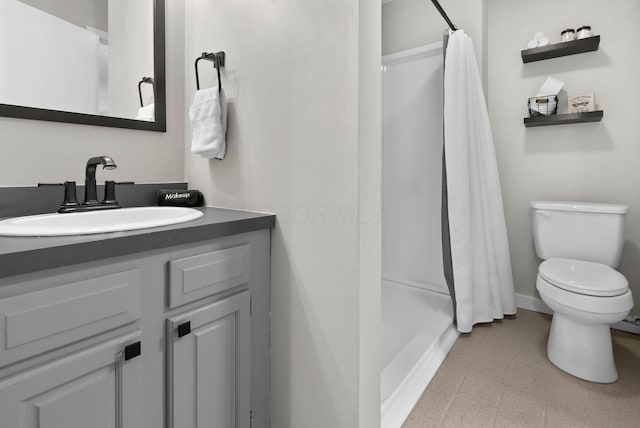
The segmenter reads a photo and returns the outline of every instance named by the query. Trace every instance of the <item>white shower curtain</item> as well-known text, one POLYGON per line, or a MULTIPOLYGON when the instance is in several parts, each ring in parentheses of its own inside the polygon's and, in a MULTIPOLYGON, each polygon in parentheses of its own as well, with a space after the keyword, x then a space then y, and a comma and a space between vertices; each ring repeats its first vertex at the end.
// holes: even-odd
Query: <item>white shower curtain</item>
POLYGON ((516 312, 513 280, 499 178, 491 129, 471 38, 461 30, 450 32, 445 58, 444 97, 444 138, 449 232, 457 324, 459 332, 470 332, 475 323, 492 321, 516 312))

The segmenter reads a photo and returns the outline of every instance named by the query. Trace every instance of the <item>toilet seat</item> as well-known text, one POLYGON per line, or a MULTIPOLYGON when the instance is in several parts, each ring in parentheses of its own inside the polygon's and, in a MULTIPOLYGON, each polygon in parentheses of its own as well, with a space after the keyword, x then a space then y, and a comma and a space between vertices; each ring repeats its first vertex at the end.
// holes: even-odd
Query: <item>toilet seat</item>
POLYGON ((604 264, 568 259, 550 258, 539 265, 539 275, 550 284, 566 291, 588 296, 605 297, 619 296, 629 291, 628 282, 624 276, 610 267, 604 264))
POLYGON ((538 274, 536 283, 536 287, 543 301, 555 311, 560 310, 558 305, 562 306, 562 312, 568 312, 578 311, 584 314, 591 314, 588 316, 595 316, 595 314, 608 315, 626 312, 620 319, 624 317, 633 306, 633 299, 630 288, 621 295, 604 297, 600 296, 594 296, 572 292, 556 286, 538 274))

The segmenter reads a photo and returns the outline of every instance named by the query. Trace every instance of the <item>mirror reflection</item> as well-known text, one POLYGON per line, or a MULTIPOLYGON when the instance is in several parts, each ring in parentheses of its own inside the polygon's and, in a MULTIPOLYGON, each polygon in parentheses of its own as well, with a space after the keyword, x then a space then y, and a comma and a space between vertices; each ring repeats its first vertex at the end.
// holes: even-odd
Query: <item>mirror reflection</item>
POLYGON ((155 118, 154 105, 154 0, 0 0, 0 59, 3 65, 0 69, 0 103, 35 108, 154 122, 155 118))

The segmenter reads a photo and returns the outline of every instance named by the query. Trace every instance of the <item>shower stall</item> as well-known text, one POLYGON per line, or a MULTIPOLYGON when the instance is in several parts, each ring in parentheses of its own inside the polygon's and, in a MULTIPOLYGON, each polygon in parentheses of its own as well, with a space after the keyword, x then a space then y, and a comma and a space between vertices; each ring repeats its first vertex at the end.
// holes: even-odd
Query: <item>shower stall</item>
POLYGON ((453 323, 453 308, 443 271, 441 211, 443 143, 443 43, 439 42, 382 57, 383 97, 382 282, 382 357, 381 390, 382 428, 393 428, 401 426, 458 336, 453 323))
POLYGON ((434 43, 417 48, 384 56, 382 62, 383 108, 382 235, 382 332, 381 415, 383 428, 400 428, 458 337, 458 332, 471 333, 475 324, 491 322, 516 313, 515 295, 497 161, 488 113, 472 40, 464 30, 455 27, 437 0, 430 0, 451 29, 445 34, 446 56, 443 51, 443 43, 434 43))

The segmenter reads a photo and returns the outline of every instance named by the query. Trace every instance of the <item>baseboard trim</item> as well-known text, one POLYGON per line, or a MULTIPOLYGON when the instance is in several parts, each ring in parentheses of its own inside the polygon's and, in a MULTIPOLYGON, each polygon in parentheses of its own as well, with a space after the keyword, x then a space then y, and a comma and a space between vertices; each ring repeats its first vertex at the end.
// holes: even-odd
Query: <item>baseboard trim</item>
POLYGON ((622 321, 610 326, 613 328, 622 331, 635 334, 640 335, 640 325, 629 322, 623 321, 622 321))
POLYGON ((518 293, 515 294, 516 306, 520 308, 546 314, 552 315, 553 312, 542 300, 532 296, 523 295, 518 293))
MULTIPOLYGON (((519 308, 552 315, 553 313, 551 309, 540 299, 532 296, 528 296, 516 293, 515 298, 517 307, 519 308)), ((640 325, 635 324, 623 321, 611 325, 611 328, 618 330, 640 335, 640 325)))

